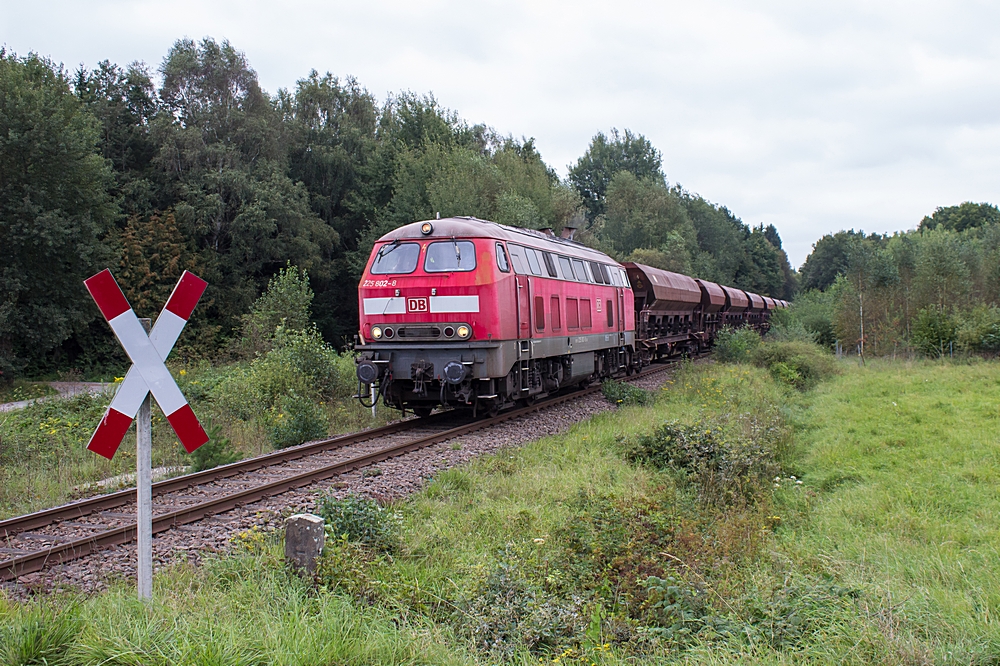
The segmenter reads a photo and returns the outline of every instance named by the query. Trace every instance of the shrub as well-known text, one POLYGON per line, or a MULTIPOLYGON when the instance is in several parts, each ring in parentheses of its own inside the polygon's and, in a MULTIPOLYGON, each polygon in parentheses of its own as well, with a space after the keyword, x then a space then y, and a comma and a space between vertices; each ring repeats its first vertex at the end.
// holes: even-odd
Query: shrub
POLYGON ((955 317, 957 346, 964 351, 994 353, 1000 352, 1000 307, 981 305, 964 312, 956 313, 955 317))
POLYGON ((811 388, 821 381, 834 375, 837 371, 836 361, 829 353, 814 343, 789 341, 787 342, 768 342, 759 346, 752 354, 752 360, 755 365, 768 369, 774 378, 802 390, 811 388))
POLYGON ((942 308, 921 308, 912 327, 911 341, 914 347, 923 355, 934 358, 942 357, 949 353, 951 344, 956 341, 957 328, 955 323, 942 308))
POLYGON ((602 393, 607 400, 615 404, 628 405, 645 405, 650 403, 652 399, 650 392, 630 384, 612 380, 607 380, 602 383, 602 393))
POLYGON ((339 498, 329 494, 320 497, 317 509, 326 522, 328 532, 337 537, 346 536, 348 541, 363 544, 376 550, 390 553, 398 551, 401 545, 401 530, 402 520, 399 514, 384 507, 371 499, 351 494, 344 498, 339 498))
POLYGON ((327 422, 323 407, 319 403, 349 394, 353 377, 353 364, 350 357, 340 357, 321 337, 315 328, 297 331, 279 326, 275 334, 274 347, 264 355, 257 358, 247 367, 234 369, 212 392, 221 408, 237 419, 258 422, 267 429, 273 442, 281 442, 280 446, 287 446, 325 435, 327 422))
POLYGON ((242 316, 242 334, 239 343, 240 351, 245 355, 251 357, 265 353, 271 349, 274 343, 275 333, 279 326, 289 330, 304 331, 310 327, 311 305, 314 295, 310 287, 307 272, 294 266, 290 262, 269 281, 267 289, 254 303, 249 314, 242 316))
POLYGON ((740 501, 752 502, 760 492, 780 470, 777 460, 777 442, 764 431, 761 437, 741 438, 727 437, 719 424, 700 422, 690 425, 670 420, 654 430, 651 434, 639 436, 627 446, 626 457, 632 461, 650 465, 659 469, 669 469, 682 474, 686 481, 697 487, 700 501, 710 505, 725 505, 740 501))
POLYGON ((761 344, 760 336, 750 328, 742 328, 734 329, 727 327, 718 332, 714 345, 714 356, 717 361, 732 363, 749 362, 751 353, 761 344))
POLYGON ((232 450, 230 440, 222 434, 221 426, 214 424, 211 420, 207 420, 209 441, 194 451, 192 455, 192 472, 198 472, 233 463, 240 460, 240 455, 232 450))
POLYGON ((291 391, 287 394, 279 397, 271 411, 266 433, 274 449, 281 449, 299 445, 305 442, 325 437, 328 433, 328 424, 326 414, 322 407, 308 398, 291 391))
POLYGON ((805 342, 816 342, 818 336, 809 330, 799 318, 795 316, 792 310, 783 308, 773 311, 770 316, 770 327, 766 335, 768 341, 786 342, 790 341, 805 342))

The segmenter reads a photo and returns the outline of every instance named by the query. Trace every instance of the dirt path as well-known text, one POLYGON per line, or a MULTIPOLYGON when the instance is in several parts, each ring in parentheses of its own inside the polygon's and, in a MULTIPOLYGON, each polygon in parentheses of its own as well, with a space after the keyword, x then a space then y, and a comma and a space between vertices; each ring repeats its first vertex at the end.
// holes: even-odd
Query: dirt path
POLYGON ((59 395, 49 396, 16 402, 4 403, 0 404, 0 412, 7 412, 24 408, 34 403, 60 398, 67 398, 84 392, 95 393, 101 393, 115 385, 110 383, 92 382, 56 382, 49 382, 49 385, 57 391, 59 395))

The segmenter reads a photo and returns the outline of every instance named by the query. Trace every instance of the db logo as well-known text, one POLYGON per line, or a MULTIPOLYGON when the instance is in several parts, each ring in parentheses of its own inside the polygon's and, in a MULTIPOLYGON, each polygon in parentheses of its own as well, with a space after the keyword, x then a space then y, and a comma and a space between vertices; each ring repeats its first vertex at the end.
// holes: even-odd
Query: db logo
POLYGON ((428 302, 427 298, 407 298, 407 311, 412 313, 415 312, 428 312, 428 302))

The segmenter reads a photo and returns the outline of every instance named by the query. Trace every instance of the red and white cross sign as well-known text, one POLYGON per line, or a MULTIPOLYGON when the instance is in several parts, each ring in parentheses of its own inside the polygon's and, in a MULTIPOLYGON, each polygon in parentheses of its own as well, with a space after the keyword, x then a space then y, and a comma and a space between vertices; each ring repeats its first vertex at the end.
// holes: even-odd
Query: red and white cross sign
POLYGON ((133 363, 86 448, 109 459, 113 457, 147 394, 152 394, 186 450, 190 453, 208 441, 208 437, 164 363, 207 285, 205 281, 188 272, 184 272, 148 336, 110 271, 106 269, 86 280, 85 285, 133 363))

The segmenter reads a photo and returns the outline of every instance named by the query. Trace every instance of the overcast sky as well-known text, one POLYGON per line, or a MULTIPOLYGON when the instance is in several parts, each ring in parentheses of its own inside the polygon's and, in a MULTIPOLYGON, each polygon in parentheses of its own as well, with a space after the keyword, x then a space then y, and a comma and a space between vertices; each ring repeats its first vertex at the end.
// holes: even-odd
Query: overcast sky
POLYGON ((883 232, 912 228, 936 207, 969 201, 1000 201, 1000 2, 771 1, 627 2, 457 2, 334 2, 108 1, 38 2, 0 0, 0 41, 19 54, 35 51, 73 68, 107 59, 123 65, 138 59, 157 68, 172 43, 180 37, 227 39, 246 54, 267 92, 291 87, 312 69, 353 76, 379 98, 405 89, 433 95, 470 122, 485 123, 504 133, 535 138, 542 157, 562 175, 586 149, 594 133, 616 127, 643 133, 663 154, 667 179, 727 207, 749 224, 775 224, 795 267, 800 265, 820 235, 844 228, 883 232))

